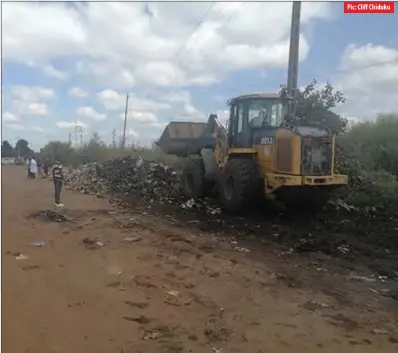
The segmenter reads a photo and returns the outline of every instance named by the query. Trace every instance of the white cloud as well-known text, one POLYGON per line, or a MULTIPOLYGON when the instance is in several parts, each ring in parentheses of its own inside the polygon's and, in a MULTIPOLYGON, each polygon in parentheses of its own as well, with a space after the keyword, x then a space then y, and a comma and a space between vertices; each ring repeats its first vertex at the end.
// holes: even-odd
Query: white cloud
POLYGON ((126 132, 126 136, 138 136, 139 134, 134 130, 130 128, 130 130, 129 128, 126 132))
POLYGON ((218 115, 217 116, 218 120, 221 125, 226 126, 226 124, 229 119, 229 114, 230 114, 228 110, 218 110, 214 113, 218 115))
POLYGON ((69 121, 57 121, 56 124, 59 128, 64 129, 68 129, 73 128, 77 126, 79 126, 83 128, 87 128, 89 126, 86 123, 78 120, 78 121, 73 122, 69 121))
POLYGON ((82 89, 83 88, 77 87, 72 87, 68 92, 69 95, 75 98, 84 98, 89 96, 89 93, 82 89))
POLYGON ((12 114, 20 116, 27 115, 35 115, 40 116, 49 115, 51 111, 50 110, 47 103, 55 98, 55 93, 53 89, 37 86, 11 86, 9 92, 9 96, 11 100, 11 105, 10 109, 12 114))
MULTIPOLYGON (((141 98, 136 95, 132 93, 129 93, 129 98, 128 103, 129 111, 142 112, 153 112, 164 109, 171 109, 171 105, 167 103, 161 102, 162 98, 155 99, 141 98)), ((118 92, 110 89, 107 89, 102 91, 97 94, 99 100, 104 107, 110 110, 124 110, 126 103, 126 95, 119 94, 118 92)))
POLYGON ((96 121, 102 121, 107 119, 107 116, 104 114, 97 113, 93 108, 89 106, 84 106, 86 107, 81 107, 76 109, 76 113, 79 117, 88 119, 96 121))
POLYGON ((25 130, 25 127, 23 125, 19 124, 8 124, 6 125, 9 129, 19 131, 25 130))
POLYGON ((53 89, 37 86, 11 86, 10 91, 10 98, 26 102, 34 102, 49 101, 55 98, 55 93, 53 89))
POLYGON ((35 126, 31 128, 32 131, 39 132, 43 132, 45 131, 42 127, 38 126, 35 126))
POLYGON ((6 112, 2 114, 2 121, 5 122, 14 122, 19 121, 19 119, 16 115, 9 112, 6 112))
POLYGON ((348 101, 339 109, 344 115, 362 119, 372 119, 376 118, 378 113, 386 113, 397 112, 398 92, 398 49, 389 48, 381 45, 368 44, 363 46, 349 45, 346 49, 341 59, 341 72, 333 83, 346 95, 348 101), (384 64, 376 65, 383 62, 384 64))
POLYGON ((24 108, 23 106, 22 111, 21 113, 25 115, 35 115, 37 116, 48 115, 50 114, 50 110, 46 103, 28 103, 24 108))
POLYGON ((118 110, 123 109, 126 103, 126 97, 113 90, 109 89, 107 89, 98 93, 97 95, 101 103, 106 109, 113 110, 118 110))
MULTIPOLYGON (((129 111, 127 117, 128 120, 131 120, 136 121, 142 123, 153 123, 157 122, 157 118, 155 114, 151 112, 143 112, 129 111)), ((124 114, 122 114, 120 115, 121 119, 124 119, 124 114)))
POLYGON ((150 127, 162 130, 167 126, 168 122, 153 122, 149 123, 149 125, 150 127))
POLYGON ((68 79, 68 73, 65 72, 57 69, 52 65, 46 65, 43 67, 43 71, 47 76, 58 79, 58 80, 65 81, 68 79))
MULTIPOLYGON (((130 87, 144 83, 162 86, 195 84, 204 85, 214 82, 230 71, 258 67, 285 67, 287 61, 291 3, 215 3, 179 3, 157 2, 145 3, 93 2, 71 6, 64 3, 6 3, 3 7, 3 59, 27 62, 48 62, 65 56, 85 57, 76 62, 77 72, 94 76, 97 81, 112 88, 130 87), (194 24, 198 23, 211 6, 213 7, 193 34, 194 24), (152 13, 152 17, 145 15, 145 6, 152 13)), ((302 3, 302 27, 306 28, 318 19, 326 19, 331 17, 330 3, 302 3)), ((304 36, 301 41, 300 59, 306 58, 309 50, 309 44, 304 36)))

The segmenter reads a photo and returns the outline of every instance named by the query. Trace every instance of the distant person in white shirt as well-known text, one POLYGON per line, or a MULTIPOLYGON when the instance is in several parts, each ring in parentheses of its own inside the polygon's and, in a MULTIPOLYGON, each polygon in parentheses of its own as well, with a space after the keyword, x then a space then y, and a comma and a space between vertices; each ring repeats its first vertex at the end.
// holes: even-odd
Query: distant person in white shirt
POLYGON ((34 179, 35 179, 37 172, 38 171, 37 168, 38 167, 37 164, 36 160, 33 158, 32 157, 30 164, 30 170, 31 178, 34 179))
POLYGON ((30 169, 30 164, 31 158, 27 158, 26 161, 26 165, 28 174, 28 178, 31 178, 30 169))

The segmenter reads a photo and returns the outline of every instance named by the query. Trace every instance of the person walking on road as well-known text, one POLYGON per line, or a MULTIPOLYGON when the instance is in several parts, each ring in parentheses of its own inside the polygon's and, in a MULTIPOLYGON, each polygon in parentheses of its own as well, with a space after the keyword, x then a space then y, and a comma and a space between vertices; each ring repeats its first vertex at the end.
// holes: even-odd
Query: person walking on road
POLYGON ((49 166, 49 162, 47 158, 44 158, 43 165, 43 172, 46 178, 48 177, 49 166))
POLYGON ((31 178, 30 166, 31 162, 31 158, 27 158, 26 160, 26 164, 28 175, 27 173, 28 179, 31 178))
POLYGON ((38 178, 41 178, 42 176, 42 163, 41 159, 38 159, 37 162, 37 174, 38 178))
POLYGON ((34 179, 35 179, 37 172, 37 166, 38 168, 36 160, 33 157, 30 162, 30 168, 29 166, 31 178, 34 179))
POLYGON ((64 206, 60 201, 61 192, 63 184, 64 179, 61 162, 57 161, 53 164, 52 170, 52 174, 54 186, 55 196, 55 205, 58 207, 62 207, 64 206))

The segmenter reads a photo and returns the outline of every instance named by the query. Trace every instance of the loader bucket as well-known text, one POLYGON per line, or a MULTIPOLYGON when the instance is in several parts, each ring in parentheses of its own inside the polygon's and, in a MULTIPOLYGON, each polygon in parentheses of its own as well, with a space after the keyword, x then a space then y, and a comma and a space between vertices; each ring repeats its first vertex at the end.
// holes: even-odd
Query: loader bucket
POLYGON ((205 123, 181 122, 171 122, 166 127, 158 141, 155 143, 167 154, 172 154, 183 157, 193 154, 199 153, 201 148, 203 147, 203 137, 207 124, 205 123))

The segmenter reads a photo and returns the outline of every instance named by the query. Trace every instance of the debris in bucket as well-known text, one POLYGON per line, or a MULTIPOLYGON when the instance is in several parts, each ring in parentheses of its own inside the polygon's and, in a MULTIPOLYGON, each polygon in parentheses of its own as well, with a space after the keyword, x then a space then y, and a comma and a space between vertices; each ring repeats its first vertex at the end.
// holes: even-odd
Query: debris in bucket
POLYGON ((84 239, 83 237, 82 243, 85 245, 86 249, 92 250, 97 249, 103 246, 104 244, 100 241, 96 239, 90 239, 89 237, 85 237, 84 239))

